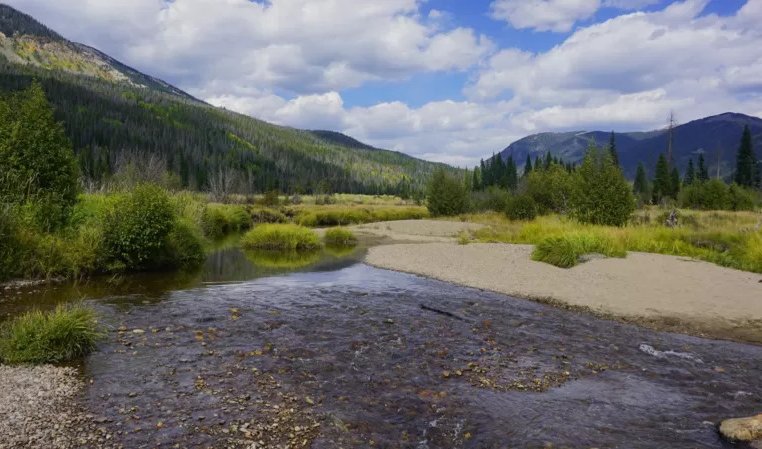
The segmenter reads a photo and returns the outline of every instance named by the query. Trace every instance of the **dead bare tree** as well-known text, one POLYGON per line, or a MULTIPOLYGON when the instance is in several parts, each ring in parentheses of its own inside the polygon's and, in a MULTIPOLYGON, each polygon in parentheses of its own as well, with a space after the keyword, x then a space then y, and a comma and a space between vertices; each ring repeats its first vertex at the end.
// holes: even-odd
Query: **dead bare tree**
POLYGON ((114 180, 118 187, 127 188, 143 183, 152 183, 168 187, 170 175, 167 169, 167 162, 162 156, 149 152, 124 150, 118 153, 114 167, 115 176, 114 180))
POLYGON ((213 200, 216 201, 225 202, 230 194, 232 193, 238 181, 238 175, 231 167, 220 167, 209 176, 208 180, 209 188, 209 192, 213 200))

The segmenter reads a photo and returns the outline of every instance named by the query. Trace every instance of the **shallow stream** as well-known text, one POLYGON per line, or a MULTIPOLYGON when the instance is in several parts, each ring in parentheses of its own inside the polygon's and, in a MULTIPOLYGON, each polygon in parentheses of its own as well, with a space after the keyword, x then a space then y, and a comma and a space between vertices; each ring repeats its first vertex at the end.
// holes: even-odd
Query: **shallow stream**
POLYGON ((762 347, 657 332, 509 297, 362 265, 363 249, 341 255, 321 253, 307 261, 248 254, 229 247, 211 255, 202 272, 185 275, 146 275, 115 282, 100 281, 78 286, 70 285, 0 301, 0 313, 11 314, 33 303, 44 306, 75 295, 86 298, 103 316, 110 333, 82 368, 90 383, 84 399, 88 408, 126 447, 357 448, 710 448, 733 447, 719 438, 715 425, 724 418, 759 413, 762 406, 762 347))

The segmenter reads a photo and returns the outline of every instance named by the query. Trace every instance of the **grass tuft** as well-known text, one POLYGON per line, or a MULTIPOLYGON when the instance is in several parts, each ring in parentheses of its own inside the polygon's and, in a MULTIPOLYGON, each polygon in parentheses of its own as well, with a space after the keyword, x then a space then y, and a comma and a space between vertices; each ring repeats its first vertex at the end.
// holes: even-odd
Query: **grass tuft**
POLYGON ((95 349, 96 342, 101 336, 97 323, 95 312, 80 305, 68 307, 59 305, 55 310, 46 313, 38 310, 28 312, 5 323, 0 328, 0 359, 7 364, 33 363, 33 364, 66 362, 87 355, 95 349))
POLYGON ((578 264, 582 256, 595 253, 604 255, 608 257, 618 257, 622 258, 626 256, 626 251, 618 244, 614 240, 590 233, 575 233, 566 235, 546 238, 537 244, 532 255, 533 260, 544 262, 563 268, 569 268, 578 264))
POLYGON ((251 249, 286 250, 310 250, 318 248, 320 244, 319 238, 315 232, 302 226, 291 224, 264 224, 256 227, 245 234, 240 242, 244 248, 251 249))
POLYGON ((340 247, 351 247, 357 245, 358 240, 357 239, 353 232, 344 228, 339 227, 335 228, 332 228, 325 231, 324 242, 327 246, 340 247))

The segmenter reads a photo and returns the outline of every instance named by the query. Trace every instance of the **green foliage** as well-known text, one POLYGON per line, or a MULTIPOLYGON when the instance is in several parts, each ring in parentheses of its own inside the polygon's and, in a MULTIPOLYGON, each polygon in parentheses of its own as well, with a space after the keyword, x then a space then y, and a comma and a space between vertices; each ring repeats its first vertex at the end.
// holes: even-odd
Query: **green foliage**
POLYGON ((207 205, 202 217, 202 227, 204 235, 212 239, 219 239, 231 233, 243 231, 251 227, 252 222, 252 218, 243 206, 211 203, 207 205))
POLYGON ((675 198, 673 188, 674 188, 672 178, 669 171, 669 165, 667 160, 663 153, 659 155, 659 157, 655 169, 655 176, 652 185, 653 202, 657 204, 661 203, 663 199, 668 197, 675 198))
POLYGON ((582 256, 593 253, 600 254, 610 257, 617 257, 622 258, 626 256, 626 251, 613 240, 593 233, 571 233, 566 235, 546 238, 537 244, 532 255, 532 260, 548 263, 563 268, 569 268, 578 264, 582 256))
POLYGON ((582 164, 577 171, 571 209, 572 215, 582 222, 587 223, 614 226, 623 226, 628 222, 635 208, 635 203, 631 188, 621 171, 613 162, 609 154, 592 146, 588 151, 582 164))
POLYGON ((546 169, 539 169, 535 168, 525 179, 523 187, 524 193, 533 198, 537 206, 537 210, 539 214, 546 214, 551 212, 560 213, 564 213, 568 211, 575 186, 575 180, 573 175, 561 165, 557 164, 552 164, 546 169))
POLYGON ((251 249, 284 250, 313 250, 320 246, 319 238, 315 232, 305 227, 292 224, 263 224, 256 227, 245 234, 241 240, 241 244, 244 248, 251 249))
POLYGON ((649 203, 651 195, 649 185, 645 168, 643 164, 639 163, 637 168, 636 175, 634 181, 633 187, 633 191, 637 198, 643 203, 649 203))
POLYGON ((324 242, 327 246, 342 247, 349 247, 357 245, 357 238, 351 230, 339 227, 327 229, 324 236, 324 242))
POLYGON ((0 200, 27 206, 27 214, 32 224, 46 230, 60 227, 66 220, 69 210, 74 203, 78 192, 78 171, 72 147, 61 125, 55 121, 51 107, 40 84, 34 82, 25 90, 0 100, 0 200))
POLYGON ((270 209, 256 209, 251 212, 251 219, 253 223, 261 224, 264 223, 285 223, 289 220, 287 216, 281 212, 276 210, 270 209))
POLYGON ((176 220, 172 229, 168 236, 164 260, 159 263, 161 266, 180 268, 193 268, 199 266, 205 259, 205 253, 203 244, 203 240, 196 227, 186 220, 176 220))
POLYGON ((429 212, 434 216, 448 216, 457 215, 465 212, 468 208, 468 193, 460 179, 452 176, 440 169, 433 174, 429 182, 427 190, 427 204, 429 212))
POLYGON ((249 250, 245 252, 246 259, 255 266, 266 269, 273 270, 292 270, 306 267, 316 263, 320 260, 321 253, 317 250, 249 250))
POLYGON ((735 211, 753 211, 760 203, 760 194, 752 190, 744 188, 736 184, 731 184, 728 189, 729 197, 729 209, 735 211))
POLYGON ((176 217, 167 192, 157 186, 149 185, 137 186, 132 192, 120 197, 104 219, 104 255, 110 267, 116 269, 137 270, 157 267, 166 248, 169 233, 173 230, 176 217))
POLYGON ((490 186, 484 190, 472 192, 470 196, 470 209, 474 211, 504 211, 511 195, 508 191, 502 188, 494 186, 490 186))
POLYGON ((728 209, 730 204, 730 199, 728 187, 725 183, 719 180, 714 179, 704 182, 694 183, 684 188, 679 197, 679 204, 683 207, 704 210, 719 210, 728 209))
POLYGON ((68 307, 59 306, 52 312, 31 311, 5 322, 0 328, 0 360, 8 364, 34 363, 32 364, 67 362, 86 355, 93 351, 100 336, 95 314, 92 310, 81 306, 68 307))
POLYGON ((505 212, 507 217, 512 220, 533 220, 537 215, 537 205, 533 197, 527 194, 519 194, 510 197, 506 204, 505 212))
POLYGON ((735 182, 742 187, 760 187, 759 168, 752 144, 752 139, 751 132, 747 124, 744 128, 741 140, 737 154, 736 170, 735 175, 735 182))
POLYGON ((401 207, 367 207, 328 206, 322 207, 298 209, 294 221, 302 226, 315 227, 342 226, 347 225, 396 220, 419 219, 429 217, 426 208, 409 206, 401 207))

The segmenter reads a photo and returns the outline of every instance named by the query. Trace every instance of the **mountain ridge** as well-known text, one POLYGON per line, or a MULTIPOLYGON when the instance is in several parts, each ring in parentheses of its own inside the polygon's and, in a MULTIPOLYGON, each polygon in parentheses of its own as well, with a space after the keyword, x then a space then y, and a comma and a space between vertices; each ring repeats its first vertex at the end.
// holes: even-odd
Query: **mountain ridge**
MULTIPOLYGON (((673 159, 682 172, 686 167, 689 159, 696 159, 702 153, 711 173, 716 173, 719 164, 720 177, 732 176, 735 164, 736 151, 740 142, 742 130, 746 124, 750 127, 758 157, 762 155, 762 118, 735 112, 725 112, 720 114, 696 119, 675 127, 673 131, 673 159)), ((500 152, 501 156, 506 160, 511 155, 519 166, 523 166, 528 154, 533 161, 538 156, 544 156, 547 152, 568 162, 577 163, 581 161, 588 145, 592 142, 599 146, 608 146, 611 131, 569 131, 567 132, 550 132, 534 134, 515 141, 500 152)), ((643 163, 650 174, 659 154, 667 151, 667 129, 660 130, 629 132, 614 132, 620 163, 627 177, 633 177, 639 163, 643 163)))
POLYGON ((277 189, 288 193, 338 191, 352 193, 388 193, 405 194, 422 190, 429 175, 438 167, 460 173, 457 169, 438 163, 421 160, 405 154, 376 148, 335 131, 310 131, 280 126, 210 105, 159 79, 138 71, 94 48, 68 40, 31 17, 8 6, 0 5, 0 93, 23 89, 36 79, 41 83, 55 109, 56 118, 63 122, 78 155, 83 175, 99 184, 114 175, 126 157, 158 157, 181 187, 199 190, 209 189, 213 177, 223 173, 234 172, 236 190, 245 193, 277 189))

